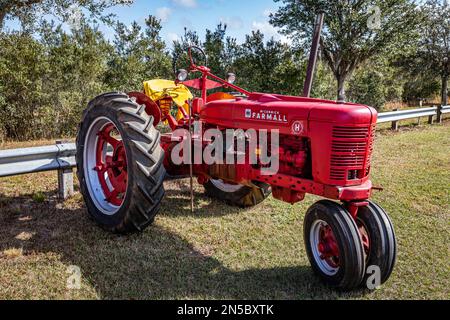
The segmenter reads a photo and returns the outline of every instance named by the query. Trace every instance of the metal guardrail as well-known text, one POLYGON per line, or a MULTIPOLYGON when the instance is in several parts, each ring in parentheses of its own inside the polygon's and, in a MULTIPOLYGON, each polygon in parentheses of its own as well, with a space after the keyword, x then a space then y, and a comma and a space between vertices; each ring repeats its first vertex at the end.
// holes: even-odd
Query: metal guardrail
POLYGON ((450 104, 449 106, 445 106, 441 107, 441 113, 444 114, 450 113, 450 104))
POLYGON ((429 108, 425 108, 406 110, 387 112, 383 113, 379 113, 378 118, 378 123, 384 123, 403 120, 408 119, 412 119, 417 118, 437 115, 438 107, 431 107, 429 108))
POLYGON ((431 124, 436 120, 438 123, 442 123, 442 115, 445 114, 450 113, 450 106, 437 106, 435 107, 424 108, 405 110, 396 111, 381 113, 378 114, 378 119, 377 123, 387 123, 392 122, 392 130, 398 130, 399 121, 409 119, 413 119, 417 118, 420 124, 420 118, 424 117, 428 117, 428 123, 431 124))
POLYGON ((0 177, 12 176, 22 174, 57 170, 74 168, 76 164, 75 156, 76 148, 75 144, 57 144, 57 145, 38 147, 9 150, 4 150, 0 152, 0 177))
POLYGON ((4 177, 30 173, 35 173, 49 171, 58 171, 59 196, 65 199, 73 194, 73 173, 72 168, 76 166, 76 161, 75 157, 76 151, 76 145, 72 143, 65 144, 58 141, 56 145, 28 148, 6 150, 0 151, 0 177, 4 177))
MULTIPOLYGON (((0 151, 0 177, 4 177, 30 173, 35 173, 47 171, 58 171, 59 194, 61 198, 65 199, 73 194, 73 173, 72 169, 76 166, 76 161, 75 157, 76 151, 76 145, 73 143, 62 143, 58 141, 56 145, 39 147, 0 151)), ((429 123, 432 123, 435 116, 437 117, 437 122, 441 122, 442 118, 442 114, 450 113, 450 106, 425 108, 379 113, 378 118, 378 123, 385 123, 392 122, 392 128, 396 130, 400 120, 412 119, 429 116, 429 123)))

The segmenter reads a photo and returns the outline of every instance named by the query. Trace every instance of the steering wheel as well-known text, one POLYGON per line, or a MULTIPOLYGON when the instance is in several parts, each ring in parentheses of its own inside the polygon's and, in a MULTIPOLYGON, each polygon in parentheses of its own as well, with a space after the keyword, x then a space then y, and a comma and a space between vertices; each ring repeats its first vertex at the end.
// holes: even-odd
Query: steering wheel
POLYGON ((197 51, 203 56, 203 60, 204 64, 200 64, 200 66, 207 66, 208 62, 207 56, 204 50, 201 48, 197 46, 190 46, 188 50, 188 53, 191 64, 191 66, 199 66, 199 64, 197 64, 193 57, 192 52, 193 49, 197 51))
MULTIPOLYGON (((188 47, 188 57, 190 65, 191 70, 193 66, 198 66, 197 61, 194 60, 193 53, 194 50, 200 53, 200 54, 203 58, 201 62, 205 62, 204 63, 199 65, 203 66, 207 66, 208 62, 208 59, 206 54, 204 50, 197 46, 193 45, 188 47)), ((177 74, 178 72, 177 64, 179 59, 179 56, 175 56, 173 64, 174 68, 174 73, 177 74)))

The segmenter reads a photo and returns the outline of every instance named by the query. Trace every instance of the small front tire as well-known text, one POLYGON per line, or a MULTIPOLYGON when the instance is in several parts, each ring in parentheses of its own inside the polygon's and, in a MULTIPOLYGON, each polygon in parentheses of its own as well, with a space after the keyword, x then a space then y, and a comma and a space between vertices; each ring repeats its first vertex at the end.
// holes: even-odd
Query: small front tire
POLYGON ((364 279, 365 265, 363 247, 356 223, 346 209, 340 205, 332 201, 324 200, 313 205, 308 211, 305 217, 304 224, 304 240, 308 257, 314 272, 327 284, 335 288, 348 291, 358 288, 364 279))
MULTIPOLYGON (((380 276, 380 285, 385 283, 389 278, 395 265, 397 250, 397 245, 395 233, 392 223, 387 213, 379 206, 373 202, 369 202, 369 206, 359 208, 357 219, 357 224, 363 234, 364 232, 368 236, 366 249, 366 263, 367 267, 373 266, 378 267, 381 273, 380 276)), ((371 273, 366 270, 365 281, 366 282, 371 273)))

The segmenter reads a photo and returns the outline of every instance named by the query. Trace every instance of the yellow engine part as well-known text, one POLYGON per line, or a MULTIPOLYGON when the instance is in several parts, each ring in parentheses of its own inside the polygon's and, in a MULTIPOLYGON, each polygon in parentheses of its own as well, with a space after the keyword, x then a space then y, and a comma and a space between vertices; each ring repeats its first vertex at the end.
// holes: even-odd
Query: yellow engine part
MULTIPOLYGON (((187 87, 182 84, 177 85, 174 81, 161 79, 157 79, 144 82, 144 88, 145 94, 149 97, 154 101, 158 101, 169 97, 172 98, 173 102, 178 106, 177 121, 184 117, 180 109, 183 108, 189 115, 189 107, 186 103, 186 101, 193 99, 193 95, 187 87)), ((170 110, 162 110, 163 113, 168 112, 170 110)), ((164 107, 167 108, 167 105, 164 107)))

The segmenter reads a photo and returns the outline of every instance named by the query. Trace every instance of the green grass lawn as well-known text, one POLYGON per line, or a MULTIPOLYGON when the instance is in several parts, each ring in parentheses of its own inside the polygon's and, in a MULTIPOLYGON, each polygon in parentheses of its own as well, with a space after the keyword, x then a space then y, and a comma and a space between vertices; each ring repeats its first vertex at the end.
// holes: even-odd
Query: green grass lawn
POLYGON ((391 278, 381 289, 374 291, 360 291, 347 294, 336 292, 324 286, 312 273, 304 249, 302 230, 303 217, 308 207, 319 198, 308 196, 305 202, 293 206, 279 202, 271 198, 258 207, 248 210, 235 209, 204 197, 202 186, 196 186, 196 214, 190 213, 188 181, 166 182, 167 196, 156 224, 139 235, 120 237, 104 232, 88 219, 80 194, 65 202, 56 201, 56 173, 49 173, 0 179, 0 298, 11 299, 210 299, 450 299, 450 122, 443 125, 409 127, 396 134, 385 130, 378 133, 374 160, 373 179, 375 185, 384 187, 384 192, 376 193, 374 197, 390 214, 396 227, 399 251, 398 262, 391 278), (77 265, 82 271, 82 285, 80 290, 70 290, 66 288, 70 265, 77 265))

